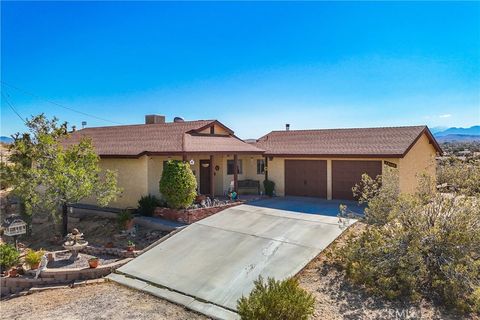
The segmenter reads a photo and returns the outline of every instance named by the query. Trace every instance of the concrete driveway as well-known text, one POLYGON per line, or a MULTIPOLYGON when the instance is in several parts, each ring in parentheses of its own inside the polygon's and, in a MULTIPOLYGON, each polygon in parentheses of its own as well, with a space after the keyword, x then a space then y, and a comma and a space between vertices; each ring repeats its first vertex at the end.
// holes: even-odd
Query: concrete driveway
POLYGON ((190 225, 117 270, 120 274, 111 274, 110 279, 131 287, 143 290, 211 317, 221 319, 237 319, 236 302, 243 295, 248 295, 253 287, 253 282, 259 275, 281 279, 295 275, 309 262, 344 231, 336 217, 300 213, 251 205, 240 205, 225 210, 215 215, 190 225))
POLYGON ((359 215, 363 215, 365 207, 364 205, 359 205, 358 202, 349 200, 328 200, 319 198, 288 196, 284 197, 265 198, 249 202, 250 205, 283 210, 302 213, 317 214, 336 217, 339 212, 339 206, 342 204, 347 205, 349 210, 359 215))

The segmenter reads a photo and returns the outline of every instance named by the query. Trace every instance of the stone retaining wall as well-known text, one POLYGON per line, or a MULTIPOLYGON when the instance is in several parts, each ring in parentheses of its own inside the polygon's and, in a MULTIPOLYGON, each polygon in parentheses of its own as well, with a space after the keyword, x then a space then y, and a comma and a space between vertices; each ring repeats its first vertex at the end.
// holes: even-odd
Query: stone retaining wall
POLYGON ((136 257, 141 254, 143 250, 128 251, 123 249, 115 248, 109 248, 99 247, 87 246, 80 251, 87 254, 94 255, 107 254, 117 256, 123 258, 132 258, 136 257))
POLYGON ((107 254, 117 256, 124 259, 103 265, 100 265, 96 268, 48 268, 42 271, 38 279, 33 279, 34 271, 27 271, 26 275, 16 277, 12 278, 8 277, 1 277, 0 292, 1 296, 18 293, 33 287, 42 286, 49 286, 63 284, 69 284, 79 280, 86 280, 104 277, 142 253, 144 250, 133 251, 129 251, 117 248, 105 248, 86 246, 81 252, 92 255, 107 254))
POLYGON ((202 208, 194 209, 174 209, 159 207, 155 209, 153 216, 159 217, 170 220, 177 221, 183 223, 190 224, 203 219, 207 217, 217 213, 227 208, 235 206, 244 203, 240 201, 221 206, 215 207, 202 208))

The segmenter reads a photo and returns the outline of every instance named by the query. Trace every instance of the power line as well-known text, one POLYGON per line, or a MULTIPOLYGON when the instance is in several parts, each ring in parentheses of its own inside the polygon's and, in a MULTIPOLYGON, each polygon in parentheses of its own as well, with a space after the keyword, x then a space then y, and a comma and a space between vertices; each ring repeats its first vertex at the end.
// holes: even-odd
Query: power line
POLYGON ((5 101, 8 105, 13 111, 22 121, 24 124, 26 121, 19 113, 15 108, 9 101, 6 94, 5 95, 3 91, 2 90, 1 94, 3 97, 5 101))
POLYGON ((0 81, 0 83, 4 85, 17 90, 31 96, 39 99, 57 106, 77 113, 99 120, 115 124, 117 124, 121 125, 123 123, 116 122, 90 114, 68 107, 61 104, 41 97, 37 95, 17 87, 7 83, 3 81, 0 81))

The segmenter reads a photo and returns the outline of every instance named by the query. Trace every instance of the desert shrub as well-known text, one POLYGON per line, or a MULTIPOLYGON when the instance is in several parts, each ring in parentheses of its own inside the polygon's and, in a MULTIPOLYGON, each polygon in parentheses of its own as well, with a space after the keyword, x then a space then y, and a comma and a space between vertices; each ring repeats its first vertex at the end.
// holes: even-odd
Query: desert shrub
POLYGON ((263 181, 265 192, 265 194, 271 197, 272 197, 274 192, 275 186, 275 182, 271 180, 265 180, 263 181))
POLYGON ((364 212, 366 222, 370 224, 384 224, 391 218, 392 210, 396 203, 400 194, 398 173, 396 169, 388 167, 384 167, 383 172, 383 176, 371 177, 363 173, 361 182, 353 187, 352 189, 354 197, 357 198, 360 204, 368 204, 364 212))
POLYGON ((277 281, 270 277, 265 283, 260 276, 254 283, 255 286, 249 296, 240 298, 237 304, 237 310, 241 319, 256 320, 275 320, 279 319, 286 320, 298 320, 307 319, 314 313, 314 299, 312 295, 300 287, 296 279, 290 278, 283 281, 277 281))
POLYGON ((415 300, 423 296, 437 300, 445 305, 463 311, 480 312, 480 220, 478 199, 462 197, 450 198, 435 194, 428 203, 424 203, 418 196, 401 196, 394 205, 392 209, 394 216, 383 225, 377 224, 367 226, 366 231, 358 236, 352 237, 347 241, 347 245, 336 253, 337 260, 346 271, 347 277, 355 283, 365 286, 367 290, 391 299, 405 297, 415 300))
POLYGON ((36 264, 40 263, 42 257, 45 253, 45 251, 44 250, 40 250, 36 251, 31 249, 28 249, 25 256, 25 262, 31 267, 35 265, 36 264))
POLYGON ((13 245, 7 244, 0 244, 0 266, 2 270, 6 270, 13 266, 17 264, 19 260, 19 254, 15 247, 13 245))
POLYGON ((455 158, 451 158, 444 161, 440 162, 437 168, 437 183, 441 185, 445 183, 454 187, 457 192, 468 196, 476 196, 480 195, 480 160, 476 160, 468 162, 465 162, 455 158))
POLYGON ((196 191, 197 183, 189 164, 181 161, 168 161, 164 167, 162 176, 159 184, 160 190, 168 206, 175 209, 188 207, 192 204, 196 196, 196 191))
POLYGON ((141 215, 146 216, 152 216, 156 207, 160 206, 161 202, 158 198, 153 195, 150 195, 146 196, 142 196, 138 202, 138 211, 141 215))
POLYGON ((128 210, 122 210, 119 214, 117 218, 117 222, 120 228, 122 229, 126 228, 126 224, 129 220, 133 219, 133 217, 132 213, 128 210))

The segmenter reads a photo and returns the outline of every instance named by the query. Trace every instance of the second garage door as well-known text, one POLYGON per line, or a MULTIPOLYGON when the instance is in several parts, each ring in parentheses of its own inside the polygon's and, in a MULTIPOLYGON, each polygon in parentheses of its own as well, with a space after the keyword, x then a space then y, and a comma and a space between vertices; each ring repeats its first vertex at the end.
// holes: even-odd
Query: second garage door
POLYGON ((361 161, 339 160, 332 160, 332 199, 354 199, 352 191, 352 188, 361 181, 362 174, 367 173, 370 177, 374 178, 382 173, 382 161, 361 161))
POLYGON ((325 160, 285 160, 285 194, 293 196, 302 196, 326 198, 327 194, 327 164, 325 160))

